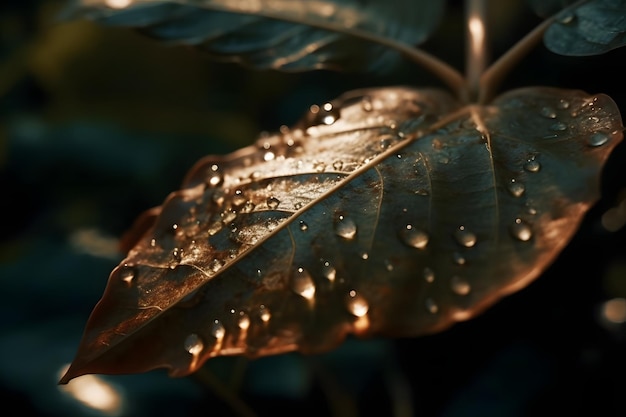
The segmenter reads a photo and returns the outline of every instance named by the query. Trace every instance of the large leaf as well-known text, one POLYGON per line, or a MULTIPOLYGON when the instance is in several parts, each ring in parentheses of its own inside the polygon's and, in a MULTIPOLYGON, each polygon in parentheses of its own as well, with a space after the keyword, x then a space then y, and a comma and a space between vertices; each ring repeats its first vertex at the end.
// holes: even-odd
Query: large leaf
POLYGON ((598 55, 626 45, 626 0, 591 0, 574 7, 566 9, 558 15, 556 20, 547 30, 544 36, 544 41, 547 48, 556 53, 564 55, 577 56, 598 55))
POLYGON ((122 8, 111 8, 112 1, 104 0, 79 0, 70 13, 74 16, 84 16, 104 24, 138 28, 147 34, 163 41, 196 45, 217 58, 238 61, 255 68, 271 68, 289 71, 299 71, 322 68, 346 71, 364 71, 389 67, 398 56, 388 45, 384 46, 376 42, 394 43, 410 47, 423 42, 438 24, 443 10, 444 1, 420 0, 264 0, 248 1, 224 0, 187 0, 171 1, 149 0, 132 0, 122 8))
POLYGON ((320 352, 334 348, 350 333, 365 337, 370 335, 415 336, 443 330, 454 323, 474 317, 502 297, 526 286, 550 264, 573 236, 587 209, 598 199, 599 177, 604 161, 623 136, 621 118, 613 101, 605 95, 588 96, 585 92, 546 88, 527 88, 505 94, 490 105, 462 107, 446 93, 435 90, 384 88, 350 92, 331 103, 313 107, 298 125, 279 134, 262 136, 256 144, 224 157, 210 156, 199 161, 190 171, 181 190, 172 193, 161 206, 146 213, 125 240, 131 251, 110 276, 106 291, 90 317, 75 360, 61 382, 86 373, 135 373, 165 366, 173 377, 193 373, 209 358, 220 355, 264 356, 289 351, 320 352))

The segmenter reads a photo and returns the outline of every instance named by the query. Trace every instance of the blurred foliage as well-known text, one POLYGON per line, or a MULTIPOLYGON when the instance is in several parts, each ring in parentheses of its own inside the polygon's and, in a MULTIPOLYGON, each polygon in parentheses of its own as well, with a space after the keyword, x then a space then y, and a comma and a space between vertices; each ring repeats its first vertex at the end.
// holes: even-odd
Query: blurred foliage
MULTIPOLYGON (((40 416, 105 416, 83 406, 57 388, 58 371, 71 360, 87 317, 102 293, 109 273, 123 255, 115 252, 115 241, 141 211, 160 203, 197 159, 209 153, 226 153, 252 142, 260 132, 294 123, 311 104, 326 101, 349 89, 379 85, 440 85, 432 76, 409 64, 384 77, 316 72, 300 75, 249 71, 234 65, 216 64, 189 48, 163 46, 127 30, 99 27, 87 22, 58 22, 57 17, 65 2, 54 0, 4 0, 0 5, 0 181, 4 222, 0 242, 1 331, 0 336, 0 390, 5 408, 40 416)), ((528 288, 506 299, 480 317, 440 334, 416 339, 351 341, 330 354, 304 358, 291 354, 249 362, 236 357, 210 362, 207 370, 217 381, 197 378, 169 379, 163 372, 104 378, 125 395, 124 416, 169 416, 232 415, 233 404, 221 387, 238 387, 240 397, 260 415, 374 415, 379 404, 394 415, 451 416, 625 415, 626 328, 621 324, 606 325, 602 312, 606 300, 626 296, 626 229, 610 232, 601 227, 600 215, 619 203, 620 190, 626 189, 626 146, 620 144, 606 165, 600 202, 590 211, 578 234, 549 270, 528 288)), ((504 88, 533 84, 560 86, 610 94, 626 115, 626 54, 622 49, 590 58, 558 57, 539 46, 511 75, 504 88)), ((539 21, 531 12, 508 3, 493 10, 492 51, 496 57, 539 21)), ((424 48, 459 67, 463 64, 460 1, 453 1, 445 23, 424 48)))

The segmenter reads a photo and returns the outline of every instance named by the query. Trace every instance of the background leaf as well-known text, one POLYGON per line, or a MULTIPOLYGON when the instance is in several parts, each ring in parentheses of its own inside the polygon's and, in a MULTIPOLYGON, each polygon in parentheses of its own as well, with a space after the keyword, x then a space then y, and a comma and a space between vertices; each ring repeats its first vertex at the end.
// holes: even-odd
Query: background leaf
POLYGON ((91 315, 78 355, 63 382, 84 373, 133 373, 166 366, 174 377, 193 373, 209 358, 222 355, 266 356, 295 350, 310 353, 327 351, 339 345, 347 334, 413 336, 434 333, 480 313, 502 297, 527 286, 554 260, 576 231, 587 209, 597 200, 600 170, 613 147, 621 141, 623 125, 615 104, 605 95, 589 96, 579 91, 531 88, 508 92, 488 107, 459 107, 451 97, 440 91, 384 88, 347 93, 332 103, 317 106, 292 130, 260 138, 257 144, 224 157, 208 157, 198 162, 188 175, 181 190, 170 195, 157 214, 138 224, 136 245, 112 273, 104 295, 91 315))
POLYGON ((396 62, 398 55, 388 47, 349 35, 359 33, 409 45, 416 45, 424 41, 438 25, 443 11, 444 1, 408 0, 306 0, 302 1, 280 0, 267 0, 244 2, 228 0, 179 1, 133 0, 128 7, 112 9, 105 0, 81 0, 71 12, 72 17, 84 16, 104 24, 136 28, 148 35, 163 41, 197 46, 215 58, 240 62, 251 67, 263 69, 270 68, 286 71, 300 71, 323 68, 346 71, 368 71, 389 68, 396 62))
POLYGON ((601 54, 626 45, 626 0, 592 0, 572 9, 568 9, 559 14, 556 21, 547 30, 544 36, 544 41, 548 49, 556 53, 571 56, 584 56, 601 54))

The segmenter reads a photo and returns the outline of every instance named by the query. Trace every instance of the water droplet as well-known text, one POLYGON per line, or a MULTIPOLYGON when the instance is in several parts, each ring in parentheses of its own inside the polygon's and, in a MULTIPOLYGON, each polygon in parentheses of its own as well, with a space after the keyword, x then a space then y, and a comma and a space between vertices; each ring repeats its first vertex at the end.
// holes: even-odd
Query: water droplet
POLYGON ((547 107, 543 107, 540 111, 540 114, 544 117, 552 119, 555 119, 557 115, 554 109, 546 106, 547 107))
POLYGON ((550 128, 554 131, 563 131, 567 130, 567 126, 565 123, 559 122, 555 122, 557 123, 552 124, 550 128))
POLYGON ((219 172, 219 168, 218 165, 213 164, 209 169, 207 182, 210 187, 216 187, 222 184, 224 180, 223 175, 219 172))
POLYGON ((455 252, 453 254, 453 262, 458 265, 465 265, 466 261, 465 257, 460 254, 461 253, 455 252))
POLYGON ((571 24, 575 20, 575 16, 574 12, 567 10, 556 17, 557 21, 563 24, 567 25, 571 24))
POLYGON ((541 165, 539 161, 533 156, 532 157, 528 159, 524 165, 524 169, 529 172, 535 173, 541 170, 541 165))
POLYGON ((308 226, 307 223, 302 220, 300 220, 299 223, 299 227, 301 231, 306 231, 308 230, 308 226))
POLYGON ((435 275, 433 270, 430 268, 426 267, 423 271, 423 276, 426 282, 429 283, 433 283, 435 279, 435 275))
POLYGON ((385 269, 390 272, 393 271, 394 267, 393 263, 389 260, 387 259, 384 261, 385 265, 385 269))
POLYGON ((194 356, 199 355, 202 351, 204 347, 204 344, 201 338, 197 334, 193 333, 186 337, 184 344, 184 349, 189 353, 194 356))
POLYGON ((532 237, 532 229, 529 224, 525 222, 521 219, 517 218, 511 226, 510 231, 513 237, 521 241, 529 241, 532 237))
POLYGON ((340 113, 339 109, 335 108, 331 103, 326 103, 321 106, 314 105, 310 107, 310 111, 315 117, 314 124, 319 124, 332 125, 340 117, 340 113))
POLYGON ((557 107, 560 109, 567 109, 570 107, 570 103, 566 100, 561 99, 558 104, 557 107))
POLYGON ((507 188, 510 194, 515 197, 520 197, 524 194, 525 190, 525 186, 524 184, 519 182, 512 178, 507 187, 507 188))
POLYGON ((587 144, 592 147, 596 147, 601 146, 605 144, 609 141, 610 137, 608 133, 602 132, 597 132, 587 138, 587 144))
POLYGON ((183 254, 183 248, 179 248, 177 247, 172 250, 172 255, 174 259, 176 262, 180 262, 182 260, 183 254))
POLYGON ((217 319, 215 319, 211 324, 210 330, 210 334, 219 342, 224 338, 226 330, 225 329, 224 325, 217 319))
POLYGON ((429 298, 425 300, 425 304, 426 310, 432 314, 436 314, 438 311, 438 306, 434 301, 432 298, 429 298))
POLYGON ((233 207, 238 208, 242 206, 246 203, 247 200, 242 191, 238 189, 239 190, 236 190, 231 201, 233 207))
POLYGON ((272 210, 277 209, 280 203, 280 200, 275 197, 271 196, 273 197, 269 197, 266 201, 267 206, 272 210))
POLYGON ((133 282, 135 277, 135 268, 126 264, 125 263, 119 273, 120 280, 126 284, 130 286, 133 282))
POLYGON ((471 289, 470 284, 464 279, 458 276, 454 276, 451 280, 451 287, 454 292, 459 295, 468 295, 471 289))
POLYGON ((465 226, 459 226, 459 228, 455 231, 454 236, 456 240, 460 245, 468 248, 472 247, 476 244, 477 240, 476 235, 465 228, 465 226))
POLYGON ((332 165, 335 170, 340 171, 342 170, 343 166, 343 162, 339 160, 335 161, 334 161, 332 165))
POLYGON ((156 247, 156 240, 157 239, 153 238, 150 241, 150 246, 152 247, 156 247))
POLYGON ((271 161, 275 159, 275 155, 274 152, 270 151, 268 151, 264 153, 263 160, 267 162, 271 161))
POLYGON ((323 262, 322 271, 323 276, 331 282, 335 282, 334 281, 336 277, 336 269, 327 261, 323 262))
POLYGON ((345 239, 349 240, 354 238, 357 232, 357 226, 353 220, 342 215, 339 215, 334 223, 335 233, 339 236, 345 239))
POLYGON ((240 311, 239 314, 238 323, 238 327, 242 330, 246 330, 249 328, 250 324, 250 319, 248 315, 243 311, 240 311))
POLYGON ((364 297, 363 297, 354 290, 350 290, 348 294, 347 303, 347 307, 350 313, 357 317, 361 317, 365 316, 368 312, 369 308, 369 304, 367 302, 364 297))
POLYGON ((427 245, 429 241, 429 237, 427 233, 421 230, 414 227, 410 224, 408 224, 400 230, 400 239, 407 245, 414 248, 420 249, 424 249, 427 245))
POLYGON ((260 305, 259 308, 259 316, 264 323, 268 323, 271 318, 271 314, 269 310, 269 308, 264 305, 260 305))
POLYGON ((380 140, 380 148, 384 150, 385 149, 389 148, 392 142, 390 138, 384 138, 380 140))
POLYGON ((364 260, 370 259, 369 258, 369 254, 366 252, 362 252, 360 255, 360 257, 364 260))
POLYGON ((365 96, 362 100, 362 109, 367 112, 369 112, 373 110, 373 106, 371 98, 369 96, 365 96))
POLYGON ((292 276, 291 284, 291 288, 294 292, 307 299, 311 300, 314 298, 316 290, 315 284, 310 274, 304 268, 300 267, 295 270, 292 276))
POLYGON ((226 210, 220 214, 222 218, 222 221, 224 225, 228 225, 229 224, 235 220, 237 216, 237 212, 232 210, 226 210))

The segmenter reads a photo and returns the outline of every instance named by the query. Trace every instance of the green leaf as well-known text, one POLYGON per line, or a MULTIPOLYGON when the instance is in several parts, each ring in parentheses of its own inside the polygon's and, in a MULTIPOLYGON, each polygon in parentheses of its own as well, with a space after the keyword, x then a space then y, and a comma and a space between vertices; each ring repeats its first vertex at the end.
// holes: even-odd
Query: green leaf
POLYGON ((140 29, 143 33, 165 42, 194 45, 218 59, 238 62, 254 68, 271 68, 286 71, 302 71, 322 68, 346 71, 371 71, 389 68, 399 56, 388 44, 411 47, 423 42, 436 28, 442 15, 444 2, 424 0, 281 0, 260 0, 249 2, 229 0, 182 0, 178 1, 132 0, 125 7, 113 8, 108 0, 81 0, 69 12, 70 17, 86 17, 104 24, 140 29))
POLYGON ((89 319, 78 353, 62 383, 85 373, 134 373, 166 367, 173 377, 194 373, 207 359, 222 355, 264 356, 296 350, 306 353, 329 351, 339 345, 347 335, 417 336, 440 331, 460 321, 475 317, 503 297, 529 285, 553 261, 575 233, 587 210, 598 199, 601 168, 612 150, 623 138, 621 117, 615 104, 608 96, 551 88, 526 88, 506 93, 488 106, 462 106, 447 93, 436 90, 384 88, 349 92, 331 103, 315 106, 293 129, 260 137, 257 143, 225 156, 209 156, 194 164, 180 190, 172 193, 161 206, 148 211, 124 240, 128 254, 112 272, 104 294, 89 319))
POLYGON ((544 36, 544 41, 547 48, 556 53, 571 56, 585 56, 602 54, 612 50, 626 45, 626 0, 592 0, 572 9, 566 9, 558 15, 555 22, 547 30, 544 36))

